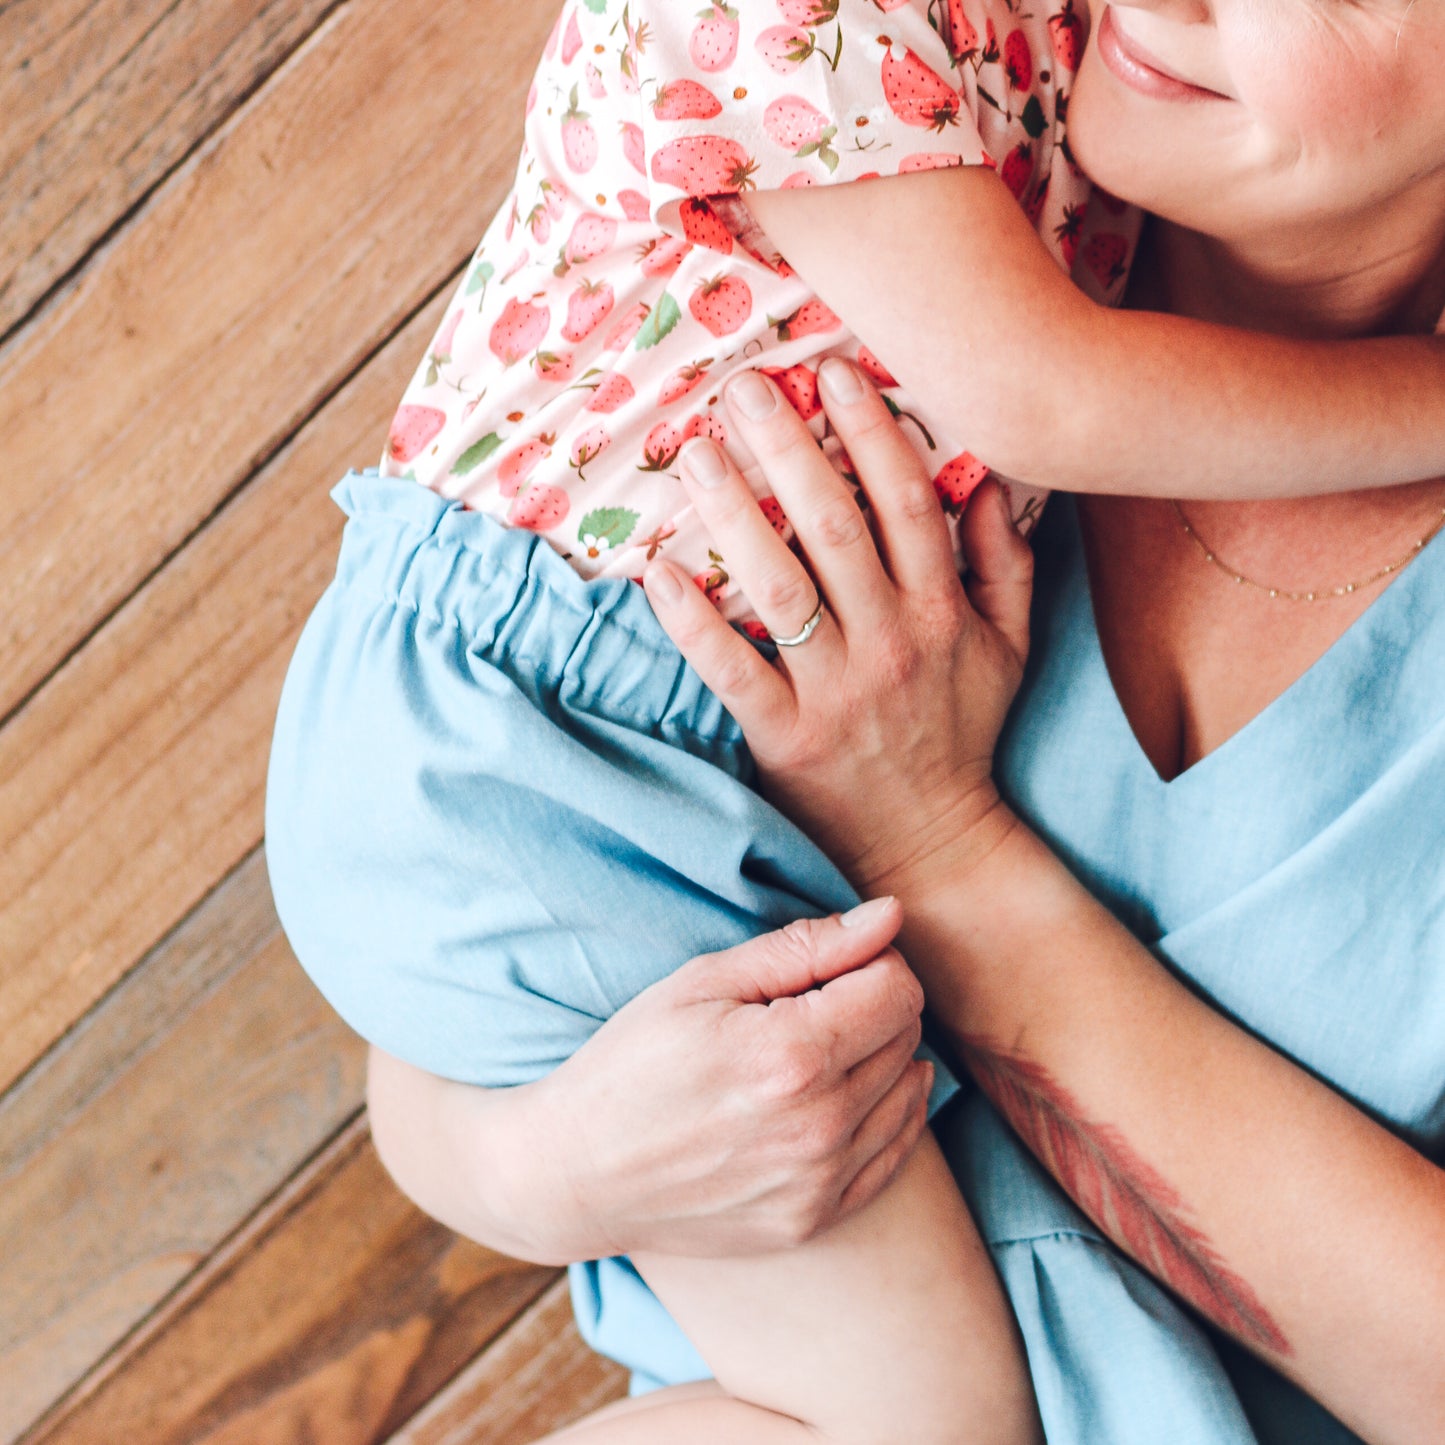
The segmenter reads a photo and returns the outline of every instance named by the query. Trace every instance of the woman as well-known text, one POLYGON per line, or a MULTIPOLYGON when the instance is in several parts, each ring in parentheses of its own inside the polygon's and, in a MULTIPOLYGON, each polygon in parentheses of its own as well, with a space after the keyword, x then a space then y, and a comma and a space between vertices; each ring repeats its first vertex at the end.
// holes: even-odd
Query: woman
MULTIPOLYGON (((1429 1440, 1445 1416, 1438 1323, 1445 1309, 1445 1180, 1427 1158, 1445 1135, 1445 951, 1437 796, 1445 769, 1445 553, 1424 541, 1445 507, 1445 483, 1306 503, 1185 505, 1097 498, 1046 516, 1034 659, 996 759, 992 745, 1018 675, 1028 558, 975 501, 973 612, 961 603, 909 464, 867 393, 839 429, 874 493, 897 489, 900 529, 882 535, 887 569, 858 537, 827 539, 836 500, 780 407, 750 437, 804 541, 827 612, 809 640, 789 654, 789 685, 764 676, 684 589, 674 611, 655 575, 648 591, 665 626, 744 728, 766 784, 771 766, 807 783, 774 800, 832 853, 860 890, 900 897, 904 948, 951 1043, 1083 1214, 1068 1205, 976 1096, 948 1117, 946 1143, 1019 1315, 1050 1440, 1429 1440), (1105 1235, 1209 1322, 1197 1330, 1100 1239, 1105 1235)), ((1103 184, 1165 218, 1153 228, 1133 294, 1167 310, 1309 334, 1429 330, 1445 304, 1445 108, 1434 81, 1445 55, 1445 17, 1437 5, 1323 12, 1308 3, 1178 2, 1106 10, 1077 81, 1070 127, 1081 163, 1103 184)), ((616 1183, 594 1143, 593 1162, 568 1160, 575 1213, 549 1189, 511 1203, 514 1222, 545 1200, 559 1241, 599 1214, 610 1246, 631 1247, 642 1211, 607 1205, 616 1183)), ((772 631, 787 637, 812 617, 814 594, 769 537, 735 538, 731 556, 772 631)), ((644 1098, 650 1086, 616 1036, 545 1096, 555 1108, 595 1078, 644 1098)), ((439 1109, 469 1108, 473 1150, 510 1128, 500 1096, 478 1106, 444 1089, 439 1109)), ((373 1097, 379 1141, 399 1093, 432 1086, 380 1061, 373 1097)), ((393 1167, 425 1196, 428 1150, 392 1140, 393 1167)), ((697 1032, 673 1058, 684 1079, 723 1069, 697 1032)), ((779 195, 760 220, 784 251, 802 246, 779 195)), ((696 501, 726 533, 728 485, 696 501)))

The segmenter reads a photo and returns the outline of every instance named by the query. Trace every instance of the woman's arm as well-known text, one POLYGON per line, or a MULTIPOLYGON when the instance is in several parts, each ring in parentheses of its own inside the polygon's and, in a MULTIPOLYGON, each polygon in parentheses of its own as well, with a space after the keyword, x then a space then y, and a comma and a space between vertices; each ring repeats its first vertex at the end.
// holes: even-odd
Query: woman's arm
POLYGON ((723 952, 697 958, 635 997, 555 1072, 531 1084, 495 1091, 441 1079, 372 1048, 367 1093, 376 1145, 387 1170, 419 1208, 466 1236, 519 1258, 555 1265, 644 1249, 693 1256, 742 1255, 810 1240, 871 1202, 896 1173, 923 1129, 932 1066, 914 1060, 923 995, 898 954, 885 946, 897 924, 892 910, 876 901, 845 927, 840 919, 805 920, 723 952))
POLYGON ((1320 342, 1242 331, 1164 314, 1109 309, 1089 301, 1061 271, 998 176, 983 166, 960 166, 847 185, 743 193, 748 209, 795 269, 920 402, 936 415, 954 417, 972 452, 1006 475, 1061 490, 1206 498, 1284 497, 1408 482, 1445 472, 1445 338, 1417 337, 1320 342))
POLYGON ((821 589, 830 606, 823 625, 778 672, 737 638, 694 587, 663 588, 672 564, 654 562, 645 581, 663 625, 741 724, 771 793, 843 863, 860 892, 896 892, 908 915, 900 938, 936 1012, 984 1085, 1080 1206, 1141 1264, 1373 1442, 1434 1440, 1445 1415, 1445 1174, 1328 1087, 1211 1009, 1168 973, 998 800, 989 761, 1026 652, 1031 555, 988 485, 972 497, 960 529, 971 575, 966 596, 953 572, 946 530, 919 459, 870 387, 850 403, 831 399, 828 412, 864 483, 882 540, 883 558, 848 513, 849 492, 790 409, 778 403, 762 420, 732 412, 800 537, 813 577, 768 525, 736 470, 710 489, 691 481, 692 454, 682 456, 688 492, 767 626, 785 635, 821 589))
POLYGON ((999 812, 984 827, 998 835, 969 862, 980 837, 895 879, 908 919, 902 939, 936 1013, 984 1089, 1067 1192, 1117 1244, 1209 1318, 1294 1380, 1367 1440, 1420 1443, 1437 1437, 1445 1402, 1445 1173, 1320 1081, 1210 1008, 1160 965, 1029 830, 999 812))

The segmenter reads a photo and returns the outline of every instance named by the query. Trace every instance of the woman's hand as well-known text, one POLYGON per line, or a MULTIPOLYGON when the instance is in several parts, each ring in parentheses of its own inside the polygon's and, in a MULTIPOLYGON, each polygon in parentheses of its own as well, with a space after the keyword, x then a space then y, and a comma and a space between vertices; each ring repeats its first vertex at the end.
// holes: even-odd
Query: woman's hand
POLYGON ((442 1080, 373 1049, 368 1087, 374 1136, 383 1161, 401 1188, 425 1211, 472 1239, 521 1258, 554 1264, 640 1250, 681 1255, 724 1256, 773 1251, 812 1238, 870 1202, 892 1178, 923 1130, 933 1067, 912 1058, 920 1039, 921 987, 890 943, 903 916, 896 900, 880 898, 845 917, 799 922, 717 954, 700 956, 636 996, 550 1076, 513 1089, 488 1089, 442 1080))
POLYGON ((862 482, 878 533, 877 543, 851 490, 776 387, 758 371, 742 374, 727 389, 728 406, 797 533, 808 569, 773 530, 747 484, 722 450, 703 438, 689 443, 681 455, 687 490, 737 581, 773 635, 797 635, 821 599, 827 604, 821 623, 805 643, 780 649, 780 664, 771 664, 730 627, 677 567, 658 559, 645 574, 646 591, 664 629, 741 725, 758 765, 762 790, 831 856, 864 894, 892 892, 945 871, 956 880, 970 857, 989 851, 1013 824, 992 783, 993 747, 1020 680, 1027 649, 1033 554, 1011 524, 1002 488, 992 481, 975 489, 961 528, 969 580, 960 582, 941 505, 926 469, 876 390, 852 363, 832 357, 819 370, 826 410, 862 482))

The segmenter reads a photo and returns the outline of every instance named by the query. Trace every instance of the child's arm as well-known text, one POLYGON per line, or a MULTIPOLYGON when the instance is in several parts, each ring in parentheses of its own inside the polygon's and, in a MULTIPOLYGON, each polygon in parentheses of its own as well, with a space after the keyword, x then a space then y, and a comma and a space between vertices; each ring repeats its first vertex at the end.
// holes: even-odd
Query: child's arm
POLYGON ((1113 310, 1087 299, 1051 259, 1003 182, 988 168, 965 165, 852 185, 744 193, 750 212, 798 273, 920 402, 956 423, 957 437, 990 466, 1033 485, 1077 491, 1207 498, 1284 497, 1411 482, 1445 472, 1445 339, 1421 336, 1324 343, 1244 331, 1163 314, 1113 310))

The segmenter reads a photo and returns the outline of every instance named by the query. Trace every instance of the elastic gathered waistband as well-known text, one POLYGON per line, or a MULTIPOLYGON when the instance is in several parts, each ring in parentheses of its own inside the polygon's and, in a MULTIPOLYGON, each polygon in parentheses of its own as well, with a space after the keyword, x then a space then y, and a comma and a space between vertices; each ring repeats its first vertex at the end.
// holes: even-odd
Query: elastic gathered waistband
POLYGON ((329 494, 348 517, 334 585, 413 612, 421 620, 456 629, 467 651, 500 668, 540 706, 552 714, 558 703, 673 742, 741 777, 752 772, 741 730, 677 650, 657 620, 640 584, 624 578, 583 578, 540 535, 512 528, 406 479, 383 477, 373 469, 349 472, 329 494))

